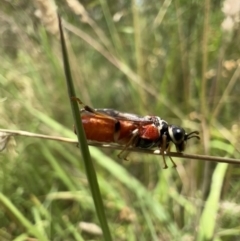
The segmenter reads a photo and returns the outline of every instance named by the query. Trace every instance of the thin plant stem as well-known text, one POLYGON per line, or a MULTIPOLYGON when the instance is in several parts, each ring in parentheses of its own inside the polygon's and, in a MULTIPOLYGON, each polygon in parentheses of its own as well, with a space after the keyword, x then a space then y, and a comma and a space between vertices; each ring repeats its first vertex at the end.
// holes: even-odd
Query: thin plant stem
MULTIPOLYGON (((182 153, 173 152, 169 152, 164 154, 165 156, 169 156, 177 158, 182 158, 196 160, 214 162, 226 163, 231 164, 239 164, 240 166, 240 159, 229 158, 214 156, 205 155, 201 155, 182 153)), ((74 144, 78 144, 78 141, 74 139, 62 137, 55 136, 51 136, 34 133, 20 130, 16 130, 0 129, 0 133, 6 133, 6 135, 19 136, 24 136, 28 137, 45 139, 74 144)), ((88 141, 88 145, 103 148, 107 148, 117 150, 121 150, 125 149, 125 146, 116 145, 110 144, 103 144, 96 142, 88 141)), ((132 152, 148 154, 153 155, 162 155, 159 150, 147 149, 133 148, 129 147, 128 151, 132 152)))

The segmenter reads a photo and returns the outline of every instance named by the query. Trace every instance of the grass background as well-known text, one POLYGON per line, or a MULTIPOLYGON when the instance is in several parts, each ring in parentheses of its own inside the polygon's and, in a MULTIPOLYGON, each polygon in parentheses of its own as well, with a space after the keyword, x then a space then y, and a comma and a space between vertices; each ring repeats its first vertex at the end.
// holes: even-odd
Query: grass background
MULTIPOLYGON (((59 12, 64 19, 72 72, 78 96, 86 103, 97 108, 105 107, 142 115, 151 114, 160 116, 170 123, 181 125, 189 131, 198 129, 201 133, 201 142, 189 141, 186 152, 191 153, 239 158, 239 95, 240 91, 239 72, 240 37, 239 26, 235 20, 233 12, 239 12, 236 6, 229 10, 225 6, 223 1, 123 1, 113 2, 102 0, 79 2, 72 1, 56 1, 59 12)), ((97 174, 109 226, 114 240, 238 240, 240 235, 239 220, 240 215, 239 194, 239 166, 176 159, 177 169, 170 168, 166 170, 161 169, 163 161, 159 157, 134 153, 130 155, 131 162, 126 163, 117 159, 117 151, 99 149, 91 147, 90 149, 97 174)), ((17 137, 10 140, 6 150, 0 154, 0 234, 1 240, 64 240, 104 240, 103 236, 96 233, 94 227, 83 228, 84 223, 99 225, 81 158, 82 158, 76 146, 64 143, 24 137, 17 137)), ((57 37, 57 27, 54 2, 35 1, 3 1, 0 14, 1 43, 0 48, 0 128, 15 129, 45 134, 76 138, 72 130, 73 122, 63 71, 60 43, 57 37)))

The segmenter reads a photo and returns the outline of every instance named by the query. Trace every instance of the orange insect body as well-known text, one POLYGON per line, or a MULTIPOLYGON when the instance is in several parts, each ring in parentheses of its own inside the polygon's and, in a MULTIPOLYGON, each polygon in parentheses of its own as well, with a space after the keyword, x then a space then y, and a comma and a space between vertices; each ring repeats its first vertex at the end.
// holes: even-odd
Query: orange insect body
POLYGON ((85 114, 81 116, 84 129, 85 130, 86 138, 89 140, 100 142, 104 142, 109 143, 114 142, 114 136, 113 136, 115 128, 115 121, 114 121, 110 119, 96 118, 96 116, 92 115, 85 115, 85 114))
MULTIPOLYGON (((88 140, 103 143, 116 143, 125 147, 120 154, 127 150, 129 147, 146 149, 159 148, 163 158, 164 164, 166 169, 167 167, 164 157, 164 153, 169 151, 171 142, 175 145, 177 152, 183 152, 185 149, 187 141, 188 140, 194 137, 199 139, 199 135, 198 131, 194 131, 188 134, 187 134, 183 128, 174 125, 170 125, 164 120, 157 116, 139 116, 134 114, 118 112, 118 111, 111 109, 95 109, 83 104, 80 99, 73 97, 72 100, 76 100, 84 107, 80 112, 86 136, 88 140)), ((171 162, 176 166, 172 159, 171 162)))
POLYGON ((132 138, 134 130, 138 130, 138 135, 142 138, 148 139, 152 141, 159 139, 159 132, 155 126, 151 124, 146 123, 139 121, 138 123, 130 120, 120 120, 122 119, 116 121, 116 119, 98 116, 88 112, 82 110, 81 115, 83 125, 87 139, 93 141, 105 143, 117 143, 123 145, 128 143, 132 138))

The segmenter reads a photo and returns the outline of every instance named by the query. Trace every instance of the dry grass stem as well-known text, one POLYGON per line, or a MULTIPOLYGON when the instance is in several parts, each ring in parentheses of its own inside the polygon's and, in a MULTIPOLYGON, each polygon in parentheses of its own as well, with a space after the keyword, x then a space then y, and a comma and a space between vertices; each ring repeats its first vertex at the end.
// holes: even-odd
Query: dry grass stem
POLYGON ((42 22, 48 31, 49 32, 54 35, 57 35, 59 31, 58 28, 57 8, 54 1, 44 0, 35 0, 36 5, 38 8, 38 9, 35 13, 35 14, 42 22))
MULTIPOLYGON (((216 162, 234 164, 240 164, 240 159, 228 158, 216 157, 218 156, 199 155, 182 153, 172 152, 171 152, 163 154, 166 156, 189 159, 200 160, 205 161, 216 162)), ((75 144, 78 144, 78 141, 73 139, 63 137, 44 135, 25 131, 19 130, 14 130, 0 129, 0 133, 5 133, 7 137, 10 134, 12 136, 18 136, 16 135, 22 136, 45 139, 75 144)), ((117 150, 121 150, 126 149, 124 148, 126 147, 115 144, 104 144, 96 142, 90 141, 88 141, 88 145, 103 148, 107 148, 117 150)), ((147 154, 156 155, 161 155, 160 150, 134 148, 130 147, 127 151, 134 152, 147 154)))

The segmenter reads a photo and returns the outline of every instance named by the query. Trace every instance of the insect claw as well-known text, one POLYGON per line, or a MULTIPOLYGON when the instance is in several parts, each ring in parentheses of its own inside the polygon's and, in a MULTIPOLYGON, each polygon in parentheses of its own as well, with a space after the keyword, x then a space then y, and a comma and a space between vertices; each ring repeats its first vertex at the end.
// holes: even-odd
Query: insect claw
POLYGON ((168 167, 165 163, 163 169, 168 169, 168 167))
POLYGON ((125 148, 125 150, 122 150, 117 156, 118 158, 125 161, 129 161, 127 157, 129 153, 129 150, 128 152, 125 148))
POLYGON ((165 157, 163 152, 162 156, 164 164, 164 165, 163 169, 167 169, 168 167, 166 163, 165 157))
POLYGON ((177 165, 174 163, 172 167, 175 168, 177 168, 177 165))
POLYGON ((173 165, 173 168, 176 168, 177 166, 171 157, 170 155, 169 157, 173 165))
POLYGON ((77 97, 73 96, 70 98, 73 102, 74 101, 78 102, 78 104, 83 105, 83 102, 77 97))

